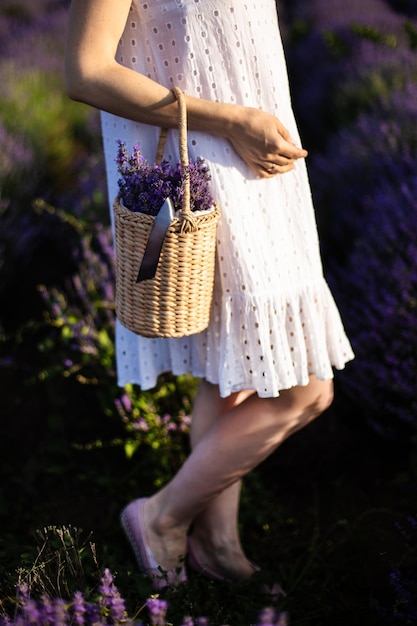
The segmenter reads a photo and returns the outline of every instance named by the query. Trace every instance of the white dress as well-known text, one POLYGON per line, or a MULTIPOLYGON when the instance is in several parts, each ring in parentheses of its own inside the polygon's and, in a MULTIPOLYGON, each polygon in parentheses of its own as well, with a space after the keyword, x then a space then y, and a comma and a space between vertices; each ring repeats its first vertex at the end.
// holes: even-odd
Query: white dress
MULTIPOLYGON (((243 389, 256 390, 260 397, 278 396, 280 391, 296 385, 306 385, 311 372, 323 380, 333 377, 333 366, 340 369, 353 357, 338 311, 323 275, 312 200, 304 160, 297 161, 295 171, 267 179, 257 178, 234 152, 228 141, 205 133, 189 131, 188 138, 190 158, 204 157, 211 171, 213 195, 220 205, 222 214, 218 229, 217 268, 212 316, 209 328, 202 333, 179 339, 152 339, 136 336, 116 321, 116 350, 119 384, 135 383, 146 389, 155 387, 159 374, 170 370, 175 375, 189 372, 219 385, 222 397, 243 389)), ((170 88, 177 85, 188 94, 206 99, 257 107, 276 115, 288 129, 295 140, 299 141, 291 106, 287 74, 274 0, 134 0, 117 55, 119 62, 170 88)), ((154 161, 158 132, 157 128, 130 121, 102 112, 102 126, 110 203, 118 193, 115 158, 118 138, 126 143, 129 151, 138 142, 148 160, 154 161)), ((177 131, 169 131, 165 158, 178 162, 177 131)))

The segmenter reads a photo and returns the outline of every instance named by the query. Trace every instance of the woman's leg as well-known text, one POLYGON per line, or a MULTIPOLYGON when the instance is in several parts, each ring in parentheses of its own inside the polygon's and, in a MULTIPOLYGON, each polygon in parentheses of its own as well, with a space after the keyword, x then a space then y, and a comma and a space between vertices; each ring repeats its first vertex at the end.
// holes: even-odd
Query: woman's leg
POLYGON ((284 439, 304 426, 329 406, 332 398, 332 381, 319 381, 313 375, 307 386, 284 390, 278 398, 260 398, 256 395, 251 395, 238 405, 233 407, 216 420, 200 440, 176 476, 162 489, 147 500, 145 515, 148 542, 156 560, 164 569, 171 569, 177 565, 180 557, 186 554, 186 534, 191 524, 210 502, 270 455, 284 439))
MULTIPOLYGON (((254 571, 253 565, 248 561, 241 546, 238 527, 238 517, 241 486, 240 479, 222 491, 219 495, 212 499, 194 521, 192 534, 194 546, 205 565, 212 569, 217 573, 224 573, 224 562, 232 564, 237 573, 235 577, 244 578, 251 576, 254 571)), ((191 446, 193 450, 215 422, 226 412, 237 406, 255 392, 245 390, 221 399, 218 386, 202 381, 199 386, 194 402, 192 417, 191 436, 191 446)))

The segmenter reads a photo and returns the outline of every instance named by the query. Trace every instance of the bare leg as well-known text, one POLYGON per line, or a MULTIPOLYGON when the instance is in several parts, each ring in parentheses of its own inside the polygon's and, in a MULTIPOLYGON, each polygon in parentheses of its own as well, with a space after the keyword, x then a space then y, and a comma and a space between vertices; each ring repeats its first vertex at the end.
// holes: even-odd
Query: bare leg
MULTIPOLYGON (((196 548, 203 561, 212 569, 218 573, 238 578, 247 578, 255 572, 253 566, 245 555, 240 542, 238 527, 238 516, 241 485, 242 481, 238 480, 212 499, 196 518, 193 523, 193 541, 196 548), (235 573, 227 572, 224 563, 228 564, 229 570, 233 566, 235 573)), ((202 381, 199 386, 194 402, 191 432, 191 445, 193 450, 211 427, 224 413, 240 404, 255 392, 244 391, 230 395, 226 398, 220 398, 218 386, 202 381)))
POLYGON ((237 406, 233 407, 216 420, 200 440, 178 473, 167 485, 148 500, 145 512, 145 522, 149 544, 157 562, 165 569, 171 569, 177 565, 180 556, 186 554, 186 535, 190 525, 211 501, 265 459, 284 439, 304 426, 329 406, 332 396, 332 381, 319 381, 313 375, 308 385, 283 391, 278 398, 261 398, 253 394, 237 406))

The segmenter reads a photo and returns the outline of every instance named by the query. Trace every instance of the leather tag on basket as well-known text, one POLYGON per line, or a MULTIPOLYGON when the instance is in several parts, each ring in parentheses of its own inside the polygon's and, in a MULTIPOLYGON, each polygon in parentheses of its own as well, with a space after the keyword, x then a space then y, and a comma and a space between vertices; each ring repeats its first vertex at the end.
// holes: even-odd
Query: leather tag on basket
POLYGON ((136 281, 137 283, 154 278, 160 257, 165 235, 174 217, 174 209, 172 200, 168 197, 164 202, 158 214, 155 219, 151 229, 136 281))

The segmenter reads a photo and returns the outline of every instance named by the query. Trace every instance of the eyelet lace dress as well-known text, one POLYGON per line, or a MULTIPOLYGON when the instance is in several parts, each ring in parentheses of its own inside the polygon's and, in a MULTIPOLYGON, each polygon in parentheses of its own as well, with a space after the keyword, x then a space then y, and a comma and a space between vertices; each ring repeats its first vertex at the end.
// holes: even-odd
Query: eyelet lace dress
MULTIPOLYGON (((257 178, 234 151, 227 140, 201 132, 188 131, 189 158, 204 157, 210 169, 213 194, 220 206, 222 213, 217 233, 217 262, 214 298, 210 325, 205 332, 179 339, 150 339, 135 335, 116 321, 116 349, 119 384, 136 383, 146 390, 155 387, 159 374, 170 371, 175 375, 190 373, 219 385, 222 397, 243 389, 256 390, 260 397, 277 397, 280 391, 296 385, 307 385, 310 373, 323 380, 333 377, 333 367, 340 369, 354 357, 336 306, 323 275, 312 199, 304 160, 298 160, 294 171, 267 179, 257 178)), ((277 116, 288 129, 295 142, 299 140, 292 110, 285 61, 274 0, 134 0, 117 53, 118 62, 170 88, 177 84, 186 94, 210 100, 239 104, 262 109, 277 116)), ((159 129, 102 112, 102 127, 110 203, 118 193, 116 159, 117 139, 124 141, 130 151, 137 142, 148 161, 154 161, 159 129)), ((179 160, 176 131, 169 131, 164 157, 173 163, 179 160)))

